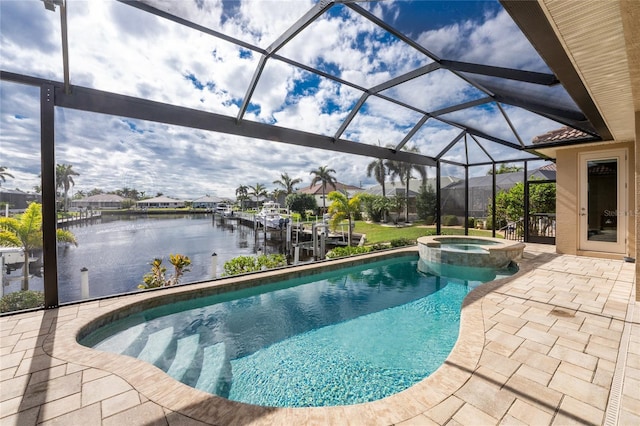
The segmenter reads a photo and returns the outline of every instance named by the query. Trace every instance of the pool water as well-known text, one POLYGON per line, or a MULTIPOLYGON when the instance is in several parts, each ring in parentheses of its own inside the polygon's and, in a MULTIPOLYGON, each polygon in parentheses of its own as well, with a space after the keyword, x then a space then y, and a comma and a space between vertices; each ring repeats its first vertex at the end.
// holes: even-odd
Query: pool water
POLYGON ((406 256, 285 281, 280 283, 181 302, 144 311, 96 330, 80 342, 85 345, 101 350, 137 357, 158 367, 185 384, 232 400, 266 406, 299 407, 345 405, 377 400, 404 390, 433 373, 446 359, 458 337, 461 303, 468 292, 482 283, 453 277, 433 276, 417 272, 417 257, 406 256))

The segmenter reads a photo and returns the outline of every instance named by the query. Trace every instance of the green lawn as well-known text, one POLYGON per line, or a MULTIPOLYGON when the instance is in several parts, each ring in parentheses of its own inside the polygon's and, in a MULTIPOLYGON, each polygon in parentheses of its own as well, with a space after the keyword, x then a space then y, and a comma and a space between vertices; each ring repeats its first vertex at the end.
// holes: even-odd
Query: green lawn
MULTIPOLYGON (((408 226, 396 227, 392 225, 388 226, 384 226, 377 224, 369 223, 362 221, 356 221, 354 232, 361 234, 366 234, 366 244, 373 244, 387 242, 396 239, 405 239, 416 240, 418 237, 436 234, 436 226, 431 226, 426 227, 418 223, 408 226)), ((464 235, 464 228, 458 227, 442 227, 442 235, 464 235)), ((492 230, 486 230, 469 229, 469 235, 475 236, 492 237, 492 230)), ((496 236, 501 237, 498 233, 496 236)))

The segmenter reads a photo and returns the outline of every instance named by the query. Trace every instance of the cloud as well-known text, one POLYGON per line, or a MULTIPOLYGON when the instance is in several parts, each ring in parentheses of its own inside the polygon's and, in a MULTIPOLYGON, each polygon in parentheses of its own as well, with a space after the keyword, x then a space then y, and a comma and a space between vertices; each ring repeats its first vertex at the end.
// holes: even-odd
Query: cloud
MULTIPOLYGON (((265 184, 271 190, 282 172, 303 179, 303 187, 311 182, 309 171, 325 164, 335 169, 338 180, 347 184, 368 186, 376 182, 364 172, 371 158, 142 121, 56 108, 56 163, 70 163, 79 174, 75 188, 113 190, 127 186, 152 194, 158 192, 191 199, 206 194, 233 197, 239 185, 265 184)), ((142 11, 121 2, 70 1, 68 5, 71 84, 103 90, 236 117, 260 59, 261 54, 142 11)), ((343 5, 336 5, 276 53, 368 88, 429 63, 429 59, 343 5)), ((269 58, 244 118, 333 137, 363 92, 269 58)), ((59 12, 46 11, 40 0, 1 1, 0 69, 62 82, 62 61, 59 12)), ((146 3, 265 49, 312 7, 315 1, 195 1, 153 0, 146 3)), ((472 19, 464 16, 455 24, 421 34, 420 41, 428 47, 438 43, 444 52, 462 60, 481 60, 504 66, 539 67, 538 59, 528 59, 530 52, 504 11, 472 19), (459 43, 462 36, 470 43, 459 43)), ((40 163, 39 90, 4 81, 0 83, 0 162, 16 177, 6 184, 28 190, 39 183, 40 163)), ((371 95, 343 136, 365 144, 398 143, 420 118, 419 114, 371 95)), ((477 97, 478 93, 459 78, 438 71, 385 91, 387 96, 430 110, 477 97)), ((457 135, 460 130, 429 123, 409 144, 433 156, 457 135)), ((362 6, 394 23, 410 2, 374 2, 362 6)), ((481 110, 464 113, 464 119, 479 125, 494 117, 481 110)), ((533 128, 537 118, 514 109, 514 121, 533 128)))

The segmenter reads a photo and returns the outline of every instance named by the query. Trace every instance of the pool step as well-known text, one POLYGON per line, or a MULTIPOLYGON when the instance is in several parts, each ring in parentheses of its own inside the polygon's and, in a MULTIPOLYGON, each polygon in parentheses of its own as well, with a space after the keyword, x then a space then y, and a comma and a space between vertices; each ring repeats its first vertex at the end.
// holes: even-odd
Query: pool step
POLYGON ((227 353, 226 343, 222 342, 204 348, 201 370, 198 380, 195 386, 197 389, 223 396, 227 396, 230 388, 232 376, 231 367, 231 363, 227 353))
POLYGON ((139 359, 147 362, 153 364, 162 356, 172 342, 174 327, 168 327, 166 328, 151 334, 148 337, 147 343, 137 357, 139 359))
POLYGON ((146 323, 141 323, 109 338, 104 340, 93 348, 96 349, 119 354, 127 354, 126 351, 131 347, 132 347, 137 340, 142 334, 146 326, 146 323))
POLYGON ((191 365, 197 353, 200 335, 198 333, 187 337, 177 340, 177 349, 172 363, 167 372, 170 376, 177 380, 181 380, 184 375, 191 365))

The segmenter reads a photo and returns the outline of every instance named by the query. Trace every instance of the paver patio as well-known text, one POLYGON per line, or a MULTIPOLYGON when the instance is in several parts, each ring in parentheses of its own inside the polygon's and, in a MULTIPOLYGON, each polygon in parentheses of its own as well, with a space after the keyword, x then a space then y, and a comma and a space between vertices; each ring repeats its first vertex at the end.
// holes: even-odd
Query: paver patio
POLYGON ((76 332, 94 318, 137 301, 149 299, 152 294, 140 294, 78 304, 51 310, 11 315, 0 318, 0 425, 66 425, 329 424, 473 425, 486 424, 607 424, 640 425, 640 311, 634 302, 635 265, 619 261, 554 254, 555 247, 528 244, 517 275, 481 286, 468 296, 463 309, 460 338, 445 364, 431 376, 406 391, 379 401, 351 406, 302 409, 256 407, 229 401, 196 390, 175 381, 154 367, 135 359, 90 350, 75 343, 76 332))

